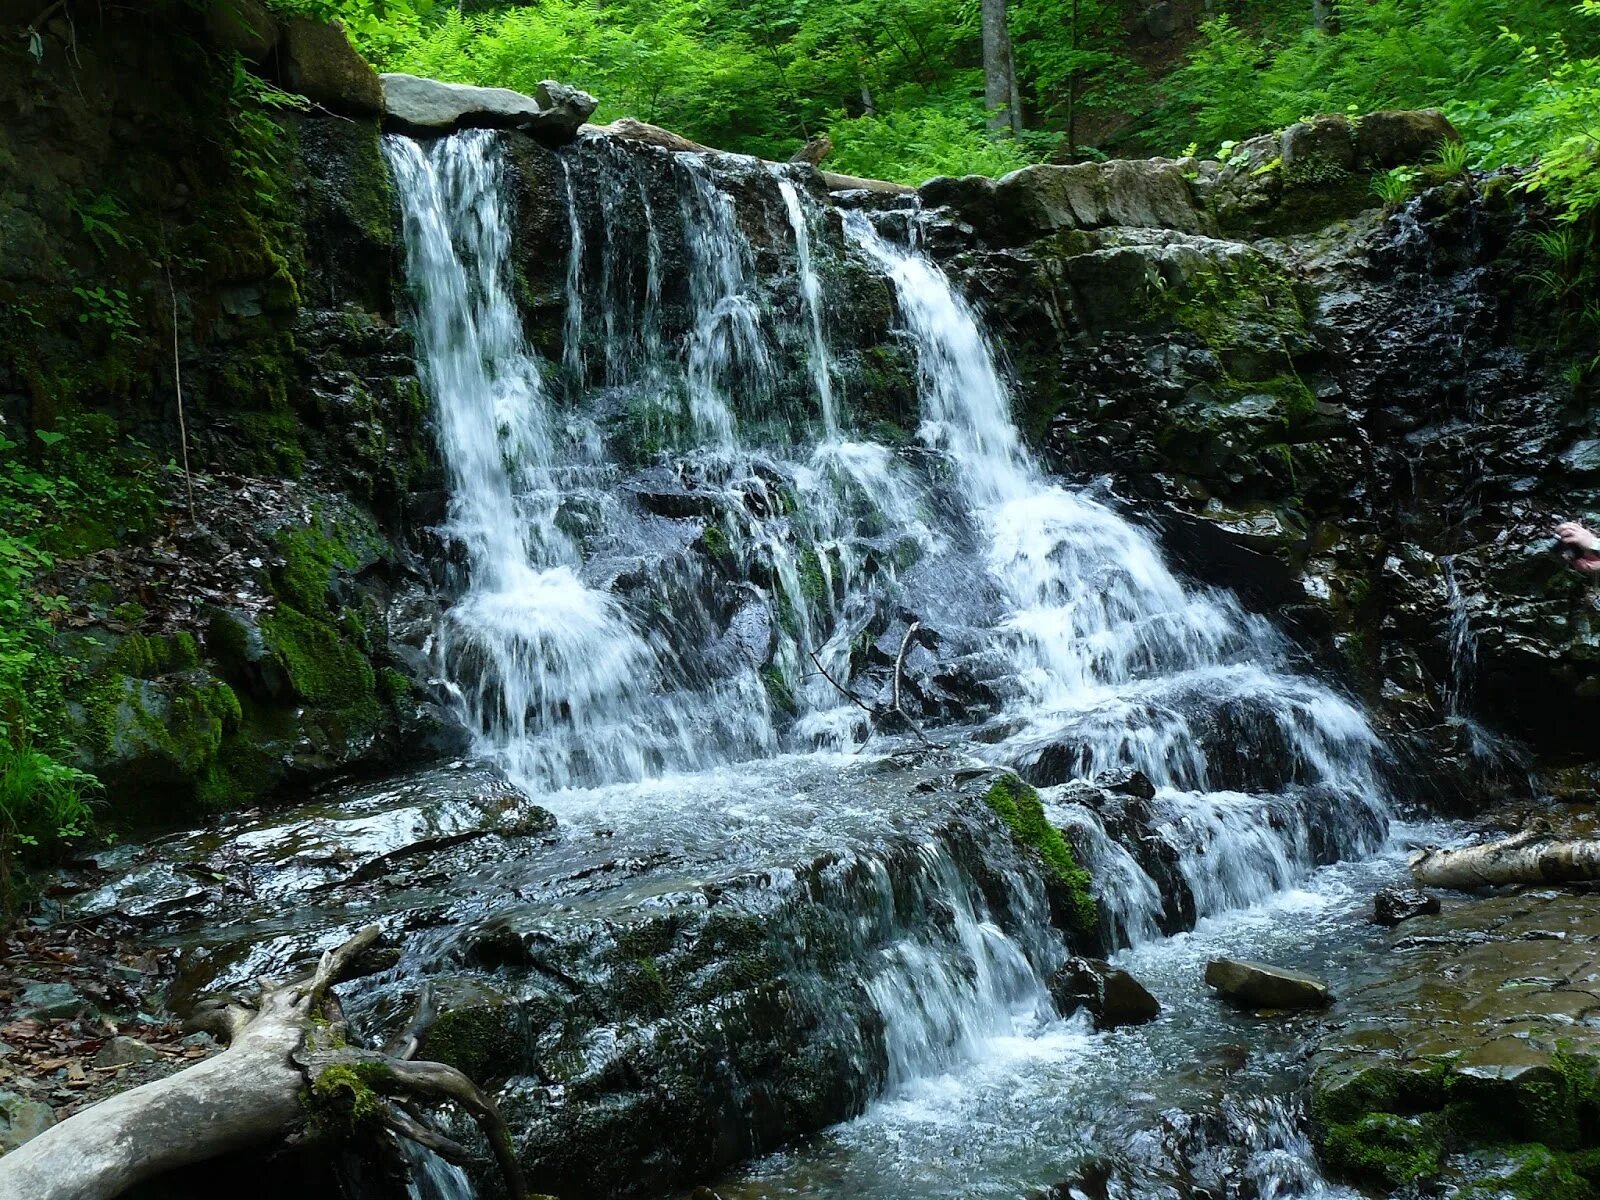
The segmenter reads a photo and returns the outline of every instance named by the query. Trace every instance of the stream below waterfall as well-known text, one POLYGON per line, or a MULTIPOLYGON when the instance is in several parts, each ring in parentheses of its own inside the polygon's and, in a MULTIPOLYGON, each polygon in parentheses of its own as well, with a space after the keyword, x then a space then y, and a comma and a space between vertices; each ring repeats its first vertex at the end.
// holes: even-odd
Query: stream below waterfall
MULTIPOLYGON (((1221 1009, 1200 981, 1208 956, 1254 957, 1315 972, 1340 992, 1373 968, 1370 892, 1400 876, 1407 839, 1450 835, 1393 823, 1385 749, 1354 702, 1310 673, 1284 635, 1229 594, 1184 581, 1153 537, 1098 486, 1050 479, 1022 441, 996 350, 956 285, 917 245, 923 216, 909 200, 840 209, 810 174, 748 160, 586 140, 560 153, 553 189, 567 240, 558 348, 532 349, 516 287, 518 245, 500 134, 474 130, 429 142, 386 139, 405 225, 412 326, 451 493, 436 573, 452 600, 425 643, 438 685, 474 736, 474 755, 515 786, 442 801, 447 774, 335 796, 189 839, 182 852, 236 863, 250 886, 224 910, 193 907, 193 883, 122 850, 106 858, 129 872, 83 906, 138 902, 165 915, 199 988, 263 974, 369 918, 401 934, 394 965, 347 988, 346 1011, 374 1039, 398 1020, 423 982, 516 1027, 493 1067, 513 1131, 551 1161, 560 1194, 675 1193, 698 1181, 732 1197, 1344 1196, 1317 1174, 1296 1100, 1307 1019, 1260 1019, 1221 1009), (1046 982, 1070 950, 1036 870, 980 802, 1001 769, 1029 777, 1096 883, 1101 940, 1164 1004, 1156 1023, 1102 1034, 1055 1013, 1046 982), (911 422, 897 435, 860 398, 863 363, 903 354, 911 422), (890 315, 878 346, 846 346, 850 289, 871 291, 890 315), (1136 821, 1104 786, 1133 772, 1149 786, 1136 821)), ((465 1176, 431 1162, 413 1173, 416 1200, 462 1200, 465 1176)))

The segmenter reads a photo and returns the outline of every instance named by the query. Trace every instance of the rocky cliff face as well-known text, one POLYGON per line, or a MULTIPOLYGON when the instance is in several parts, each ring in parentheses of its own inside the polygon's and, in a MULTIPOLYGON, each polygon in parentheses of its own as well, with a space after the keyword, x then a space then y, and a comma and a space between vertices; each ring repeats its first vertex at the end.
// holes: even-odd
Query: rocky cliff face
POLYGON ((334 112, 271 88, 191 9, 162 5, 51 17, 35 56, 11 44, 0 90, 0 154, 16 183, 0 203, 6 250, 0 278, 6 342, 0 360, 0 407, 15 454, 67 479, 79 494, 104 500, 105 520, 81 519, 56 536, 58 564, 48 584, 65 597, 60 644, 79 759, 109 785, 115 819, 167 819, 196 810, 239 807, 286 784, 444 748, 451 740, 417 687, 420 660, 399 645, 394 620, 425 579, 403 546, 436 481, 422 393, 395 312, 398 261, 391 195, 373 109, 360 103, 363 62, 350 51, 285 35, 279 66, 334 112))

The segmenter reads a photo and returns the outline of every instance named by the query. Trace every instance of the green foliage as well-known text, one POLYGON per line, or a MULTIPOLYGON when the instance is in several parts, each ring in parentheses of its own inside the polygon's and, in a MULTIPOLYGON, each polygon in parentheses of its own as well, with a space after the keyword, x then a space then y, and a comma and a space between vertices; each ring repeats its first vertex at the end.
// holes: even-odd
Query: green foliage
POLYGON ((1093 880, 1088 871, 1079 865, 1072 850, 1059 830, 1050 823, 1036 790, 1015 775, 1006 775, 995 781, 985 796, 986 803, 1006 825, 1018 842, 1038 853, 1049 876, 1067 891, 1070 908, 1067 918, 1074 932, 1087 936, 1097 930, 1099 919, 1098 906, 1093 893, 1093 880))
POLYGON ((1397 209, 1417 191, 1418 172, 1415 168, 1402 166, 1393 168, 1375 175, 1371 183, 1371 190, 1384 204, 1387 209, 1397 209))
POLYGON ((65 737, 65 682, 75 668, 57 649, 52 621, 64 603, 42 585, 58 554, 79 554, 114 541, 153 522, 160 508, 154 485, 155 467, 140 446, 120 440, 113 422, 85 416, 57 430, 40 430, 32 447, 0 436, 0 714, 5 724, 0 739, 0 891, 8 908, 12 903, 12 859, 21 847, 44 853, 87 832, 95 780, 72 765, 65 737))
POLYGON ((1549 194, 1568 221, 1582 220, 1600 205, 1600 43, 1600 0, 1534 0, 1530 4, 1503 0, 1373 0, 1348 0, 1337 5, 1338 32, 1321 34, 1304 23, 1259 23, 1251 30, 1227 13, 1207 22, 1187 62, 1166 81, 1166 102, 1152 120, 1159 140, 1175 147, 1193 138, 1204 144, 1243 138, 1322 112, 1362 113, 1382 109, 1440 107, 1465 136, 1464 150, 1446 149, 1428 173, 1442 179, 1458 175, 1470 164, 1484 169, 1533 162, 1537 165, 1523 187, 1549 194))
POLYGON ((963 116, 928 106, 879 116, 837 120, 829 129, 836 151, 827 164, 830 170, 916 185, 936 175, 1002 175, 1027 165, 1032 161, 1018 141, 990 139, 982 128, 982 113, 975 110, 963 116))

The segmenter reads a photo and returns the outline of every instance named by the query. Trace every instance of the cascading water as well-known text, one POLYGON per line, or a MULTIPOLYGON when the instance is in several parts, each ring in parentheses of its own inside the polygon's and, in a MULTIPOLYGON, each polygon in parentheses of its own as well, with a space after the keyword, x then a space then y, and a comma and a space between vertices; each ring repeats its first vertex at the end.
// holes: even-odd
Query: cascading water
POLYGON ((1245 614, 1231 597, 1186 586, 1165 566, 1151 540, 1103 504, 1046 479, 1020 441, 1007 390, 974 315, 929 260, 885 242, 861 212, 845 217, 846 232, 894 281, 907 328, 917 344, 923 406, 922 439, 954 460, 985 547, 985 566, 1003 595, 992 638, 1005 652, 1006 734, 988 749, 991 757, 1066 779, 1127 767, 1146 774, 1175 811, 1172 825, 1194 831, 1186 868, 1205 875, 1192 881, 1201 914, 1255 901, 1289 884, 1316 861, 1302 823, 1283 821, 1282 805, 1239 792, 1296 792, 1311 804, 1338 804, 1344 811, 1326 826, 1345 855, 1372 848, 1383 825, 1384 789, 1375 771, 1381 747, 1359 711, 1318 683, 1289 671, 1287 645, 1265 621, 1245 614), (1254 753, 1265 756, 1271 768, 1248 762, 1254 753))
POLYGON ((704 763, 707 719, 732 742, 758 750, 764 736, 764 708, 759 705, 754 724, 737 714, 732 728, 714 718, 722 700, 739 715, 751 697, 716 693, 694 702, 656 702, 678 666, 669 647, 649 641, 610 592, 585 580, 583 553, 567 527, 576 480, 605 468, 589 460, 590 441, 580 432, 555 427, 536 364, 525 347, 508 277, 508 234, 496 138, 488 131, 471 131, 424 146, 395 136, 385 142, 402 204, 420 367, 435 404, 440 448, 452 482, 447 536, 464 546, 467 585, 438 630, 438 657, 458 689, 468 726, 518 780, 538 789, 571 781, 639 778, 663 768, 704 763))
MULTIPOLYGON (((1321 864, 1374 849, 1385 825, 1380 746, 1356 708, 1293 668, 1286 642, 1227 596, 1181 583, 1150 539, 1105 503, 1047 479, 1022 443, 993 353, 974 315, 928 258, 889 243, 862 212, 844 214, 845 245, 832 241, 801 176, 684 153, 657 159, 669 185, 611 146, 581 145, 561 155, 569 230, 562 362, 577 399, 559 410, 548 399, 513 305, 497 135, 473 131, 423 145, 392 137, 387 148, 402 201, 418 349, 453 493, 445 535, 462 547, 466 575, 438 633, 438 656, 482 748, 568 825, 689 858, 767 821, 848 845, 877 819, 865 795, 823 820, 804 816, 819 763, 781 750, 892 748, 853 693, 865 647, 921 619, 994 699, 986 716, 963 718, 973 752, 1057 786, 1132 767, 1154 784, 1146 841, 1163 845, 1172 878, 1162 879, 1077 792, 1047 788, 1046 800, 1096 874, 1108 932, 1176 991, 1187 950, 1159 936, 1242 906, 1270 909, 1321 864), (892 285, 918 374, 921 449, 899 449, 860 435, 830 347, 819 255, 857 254, 892 285), (774 303, 721 170, 752 172, 776 203, 768 218, 788 233, 794 305, 774 303), (623 208, 640 214, 644 238, 611 237, 602 221, 623 208), (662 272, 667 241, 682 247, 682 271, 662 272), (819 427, 816 443, 794 442, 792 429, 819 427), (1174 887, 1187 898, 1181 920, 1169 912, 1174 887)), ((961 1106, 989 1103, 1033 1063, 1069 1064, 1061 1089, 1099 1043, 1078 1024, 1055 1021, 1043 981, 1064 953, 1037 888, 1018 875, 982 889, 937 837, 910 867, 876 849, 849 853, 868 883, 816 885, 814 902, 858 914, 850 941, 881 1043, 888 1101, 832 1143, 843 1194, 916 1195, 927 1179, 861 1150, 864 1131, 887 1126, 917 1146, 916 1112, 941 1109, 929 1082, 948 1077, 961 1106)), ((1309 1175, 1282 1195, 1318 1195, 1314 1172, 1289 1133, 1271 1133, 1258 1154, 1309 1175)), ((994 1194, 1045 1169, 1033 1157, 977 1155, 994 1194)), ((1068 1127, 1045 1147, 1058 1159, 1082 1134, 1068 1127)), ((1289 1128, 1276 1109, 1248 1129, 1289 1128)), ((1138 1073, 1138 1053, 1113 1065, 1138 1073)))

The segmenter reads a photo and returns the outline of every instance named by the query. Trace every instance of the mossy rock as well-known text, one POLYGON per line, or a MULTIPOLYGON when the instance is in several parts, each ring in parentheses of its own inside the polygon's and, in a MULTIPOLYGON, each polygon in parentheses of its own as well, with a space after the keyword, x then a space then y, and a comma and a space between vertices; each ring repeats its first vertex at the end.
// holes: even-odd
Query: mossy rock
POLYGON ((1080 865, 1062 833, 1048 821, 1038 791, 1015 775, 1005 775, 995 781, 984 795, 986 804, 1005 824, 1016 841, 1037 855, 1048 878, 1063 889, 1068 899, 1066 917, 1071 930, 1080 936, 1091 937, 1096 933, 1099 923, 1099 909, 1094 895, 1092 875, 1080 865))
POLYGON ((369 660, 332 622, 313 618, 286 604, 261 620, 260 627, 265 644, 282 673, 292 694, 310 705, 341 715, 356 730, 374 727, 380 715, 376 674, 369 660))
POLYGON ((437 1001, 446 1007, 422 1034, 418 1056, 456 1067, 482 1086, 489 1086, 517 1072, 526 1053, 528 1041, 519 1007, 493 989, 474 980, 448 980, 444 996, 437 1001))

